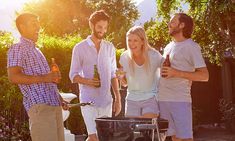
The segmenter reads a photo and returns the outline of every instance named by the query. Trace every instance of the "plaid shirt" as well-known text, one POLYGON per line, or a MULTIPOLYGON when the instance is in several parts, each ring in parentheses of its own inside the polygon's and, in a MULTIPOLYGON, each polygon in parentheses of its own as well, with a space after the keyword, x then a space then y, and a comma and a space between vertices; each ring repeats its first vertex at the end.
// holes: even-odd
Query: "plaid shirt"
MULTIPOLYGON (((50 68, 44 56, 31 40, 21 37, 20 42, 16 44, 15 44, 9 49, 8 53, 7 68, 17 66, 22 68, 22 72, 27 75, 36 76, 38 76, 46 74, 50 72, 50 68)), ((54 106, 59 106, 60 104, 59 95, 58 90, 56 84, 52 83, 35 83, 33 84, 18 84, 18 85, 20 89, 23 94, 23 103, 26 110, 27 111, 35 104, 46 104, 54 106)))

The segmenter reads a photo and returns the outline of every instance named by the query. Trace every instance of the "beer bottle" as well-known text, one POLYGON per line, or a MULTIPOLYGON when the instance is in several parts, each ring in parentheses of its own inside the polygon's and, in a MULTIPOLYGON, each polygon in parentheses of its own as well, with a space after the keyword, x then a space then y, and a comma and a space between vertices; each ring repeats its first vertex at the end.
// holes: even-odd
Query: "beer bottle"
MULTIPOLYGON (((96 80, 100 80, 100 76, 98 72, 97 65, 94 65, 94 72, 93 79, 96 80)), ((97 87, 96 85, 97 88, 100 87, 100 83, 97 87)))
MULTIPOLYGON (((59 68, 55 61, 55 58, 51 58, 52 63, 51 64, 51 72, 58 73, 60 72, 59 68)), ((56 81, 57 84, 59 81, 59 79, 54 80, 56 81)))
MULTIPOLYGON (((166 57, 166 58, 163 63, 163 66, 166 67, 170 67, 171 65, 169 57, 169 53, 166 57)), ((167 75, 162 75, 162 77, 167 77, 167 75)))
POLYGON ((51 58, 52 63, 51 66, 51 71, 54 72, 59 72, 59 68, 55 61, 55 58, 51 58))

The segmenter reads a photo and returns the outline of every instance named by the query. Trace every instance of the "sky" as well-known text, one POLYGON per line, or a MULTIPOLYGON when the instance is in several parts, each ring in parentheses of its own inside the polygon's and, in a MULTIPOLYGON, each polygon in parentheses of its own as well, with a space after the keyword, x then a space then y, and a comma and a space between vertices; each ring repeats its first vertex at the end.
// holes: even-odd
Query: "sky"
MULTIPOLYGON (((19 34, 16 29, 15 26, 14 19, 15 21, 15 11, 19 11, 22 7, 24 3, 31 1, 34 1, 32 0, 1 0, 0 9, 0 29, 1 31, 5 31, 12 32, 13 34, 16 38, 19 37, 19 34)), ((144 0, 132 0, 135 1, 137 5, 144 0)))

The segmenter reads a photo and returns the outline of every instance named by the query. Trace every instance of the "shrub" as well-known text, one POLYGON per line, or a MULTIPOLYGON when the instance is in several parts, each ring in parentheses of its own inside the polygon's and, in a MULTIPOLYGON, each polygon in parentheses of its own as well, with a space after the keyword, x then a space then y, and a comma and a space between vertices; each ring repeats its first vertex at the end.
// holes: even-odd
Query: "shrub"
POLYGON ((38 44, 39 44, 40 49, 43 53, 47 59, 48 62, 51 63, 51 58, 55 58, 55 60, 59 67, 61 72, 62 78, 61 82, 58 84, 58 88, 62 91, 66 92, 70 92, 71 90, 71 82, 69 78, 70 63, 71 63, 72 50, 76 43, 80 42, 82 39, 76 35, 74 36, 58 37, 54 36, 42 35, 40 39, 38 44))
POLYGON ((222 120, 225 121, 226 125, 226 127, 230 130, 235 133, 235 105, 232 101, 224 100, 226 99, 221 99, 219 105, 220 110, 222 114, 222 120))
MULTIPOLYGON (((13 39, 10 34, 6 33, 2 33, 0 36, 0 55, 1 63, 1 68, 6 68, 1 70, 0 71, 0 108, 6 112, 1 113, 2 117, 8 123, 0 126, 0 132, 1 128, 5 128, 5 125, 9 125, 13 129, 17 128, 22 128, 22 132, 16 132, 24 136, 29 136, 28 127, 28 118, 26 113, 24 110, 22 103, 22 95, 17 86, 10 83, 7 78, 6 69, 7 56, 6 56, 8 48, 13 44, 13 39), (16 121, 12 119, 17 119, 17 125, 13 126, 16 121)), ((43 34, 39 37, 38 46, 45 56, 50 65, 51 61, 51 58, 55 58, 56 62, 60 69, 62 77, 61 81, 58 85, 59 90, 63 92, 72 92, 71 82, 69 78, 69 74, 70 66, 71 62, 72 50, 75 45, 82 40, 79 36, 67 36, 63 37, 50 36, 43 34)), ((71 130, 72 133, 77 134, 82 134, 86 133, 85 126, 80 110, 80 108, 72 108, 70 111, 70 115, 68 119, 65 123, 66 127, 71 130)), ((119 49, 121 50, 117 50, 117 63, 120 57, 120 56, 124 49, 119 49)), ((8 135, 12 137, 14 130, 11 130, 8 135)), ((78 99, 76 99, 71 102, 78 102, 78 99)), ((26 139, 23 140, 26 141, 26 139)))
MULTIPOLYGON (((69 73, 71 61, 72 54, 72 50, 75 45, 82 40, 79 36, 73 35, 75 36, 70 36, 60 37, 54 36, 42 35, 40 38, 38 45, 39 44, 40 49, 48 60, 49 64, 51 63, 51 58, 55 58, 56 62, 58 65, 60 69, 62 77, 61 81, 58 85, 59 90, 66 93, 67 92, 72 92, 71 82, 69 78, 69 73)), ((70 115, 68 119, 65 122, 65 126, 74 134, 82 134, 86 132, 85 129, 85 125, 83 121, 81 113, 79 108, 72 108, 70 111, 70 115)), ((77 100, 73 101, 71 102, 77 102, 75 101, 77 100)))
POLYGON ((1 61, 0 66, 0 76, 2 76, 6 74, 6 70, 7 56, 7 51, 9 47, 13 44, 14 38, 10 35, 12 34, 5 32, 1 32, 0 30, 0 63, 1 61))
POLYGON ((22 105, 22 95, 19 90, 17 86, 10 83, 8 80, 7 76, 4 76, 0 77, 0 108, 3 109, 0 113, 0 140, 8 141, 12 140, 14 141, 15 140, 20 141, 18 140, 29 141, 30 139, 28 125, 28 118, 26 114, 22 105))

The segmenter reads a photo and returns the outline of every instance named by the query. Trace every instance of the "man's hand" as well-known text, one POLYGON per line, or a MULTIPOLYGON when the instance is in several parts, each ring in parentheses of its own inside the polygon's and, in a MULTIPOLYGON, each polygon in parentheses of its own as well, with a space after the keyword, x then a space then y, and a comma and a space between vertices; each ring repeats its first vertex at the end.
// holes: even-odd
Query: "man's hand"
POLYGON ((68 104, 70 103, 66 101, 65 101, 59 93, 59 95, 60 103, 62 107, 63 110, 68 110, 69 108, 68 104))
POLYGON ((69 103, 67 101, 63 100, 61 102, 62 109, 65 110, 69 110, 69 106, 68 105, 69 103))
POLYGON ((87 79, 87 83, 86 83, 88 86, 98 88, 96 87, 100 86, 100 82, 101 84, 100 80, 91 79, 87 79))
POLYGON ((163 78, 168 78, 177 77, 179 72, 179 71, 171 67, 164 67, 166 66, 162 67, 161 72, 161 76, 167 76, 165 77, 163 78))
POLYGON ((121 112, 121 101, 119 100, 115 100, 113 104, 113 108, 112 106, 113 109, 112 109, 114 113, 115 117, 116 116, 121 112))
POLYGON ((44 74, 44 78, 45 82, 48 82, 59 83, 61 79, 61 75, 60 72, 51 72, 49 73, 45 75, 44 74))
POLYGON ((184 71, 178 70, 174 68, 170 67, 162 67, 161 71, 161 75, 163 75, 167 76, 163 78, 168 78, 177 77, 187 79, 193 81, 208 81, 209 77, 209 75, 208 71, 206 67, 198 68, 195 69, 195 71, 191 72, 184 71))

